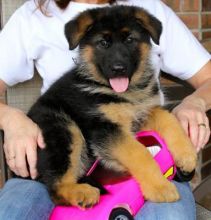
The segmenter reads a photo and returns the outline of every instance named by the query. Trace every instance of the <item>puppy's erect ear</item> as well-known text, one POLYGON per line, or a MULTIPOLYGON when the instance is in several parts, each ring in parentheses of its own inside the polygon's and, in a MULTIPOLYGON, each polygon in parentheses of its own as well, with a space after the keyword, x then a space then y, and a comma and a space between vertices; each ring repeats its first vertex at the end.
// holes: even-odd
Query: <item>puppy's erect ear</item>
POLYGON ((158 45, 159 43, 160 38, 162 31, 162 25, 160 21, 152 15, 151 15, 146 11, 143 9, 136 9, 135 14, 136 20, 137 18, 137 22, 141 24, 144 29, 146 29, 149 33, 153 41, 158 45))
POLYGON ((93 20, 88 12, 82 12, 81 14, 74 19, 68 22, 65 26, 65 35, 67 39, 69 44, 69 48, 72 50, 76 48, 81 40, 85 34, 87 30, 89 30, 93 22, 93 20))

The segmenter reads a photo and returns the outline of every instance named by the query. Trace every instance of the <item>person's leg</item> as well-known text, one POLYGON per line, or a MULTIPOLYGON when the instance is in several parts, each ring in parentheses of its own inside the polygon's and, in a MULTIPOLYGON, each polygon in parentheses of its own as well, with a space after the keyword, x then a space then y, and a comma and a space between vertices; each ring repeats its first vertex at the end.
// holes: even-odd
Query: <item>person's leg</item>
POLYGON ((174 182, 180 194, 181 199, 179 201, 172 203, 158 203, 146 202, 142 208, 138 213, 135 218, 135 220, 195 220, 196 218, 196 210, 194 198, 191 190, 189 184, 185 183, 182 183, 174 182))
MULTIPOLYGON (((54 207, 54 205, 50 198, 46 189, 44 185, 35 181, 19 179, 11 179, 6 183, 4 187, 0 192, 0 219, 9 220, 15 220, 19 219, 24 220, 47 220, 50 214, 54 207)), ((195 207, 195 202, 190 188, 188 184, 175 182, 181 196, 181 198, 178 202, 172 203, 156 203, 146 202, 144 206, 135 217, 135 220, 196 220, 195 207)))
POLYGON ((15 178, 8 181, 0 192, 0 219, 5 220, 48 220, 51 212, 54 207, 54 205, 50 198, 46 189, 44 185, 38 182, 30 180, 26 180, 15 178))

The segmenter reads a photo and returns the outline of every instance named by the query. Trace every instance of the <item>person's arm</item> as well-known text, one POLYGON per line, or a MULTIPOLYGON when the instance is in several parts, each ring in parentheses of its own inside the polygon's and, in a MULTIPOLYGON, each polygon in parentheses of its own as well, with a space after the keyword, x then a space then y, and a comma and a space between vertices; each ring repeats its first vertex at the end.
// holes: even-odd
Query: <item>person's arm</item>
MULTIPOLYGON (((4 146, 3 144, 6 160, 8 165, 13 172, 17 175, 24 177, 26 177, 30 175, 33 180, 37 175, 36 165, 37 157, 37 146, 43 148, 44 144, 41 132, 37 125, 33 122, 21 111, 17 109, 10 107, 6 104, 0 103, 0 127, 4 132, 4 146), (27 169, 27 165, 29 166, 29 170, 27 169)), ((4 93, 6 89, 6 85, 4 81, 0 80, 0 94, 4 93)))
POLYGON ((190 137, 193 144, 197 147, 197 151, 204 147, 208 141, 210 136, 210 130, 209 121, 206 113, 211 107, 211 61, 210 61, 202 67, 194 76, 187 80, 196 90, 190 95, 185 98, 178 106, 173 109, 173 112, 176 116, 180 122, 182 126, 186 132, 190 137))
MULTIPOLYGON (((33 32, 31 26, 31 3, 27 1, 23 6, 16 10, 5 25, 0 34, 0 95, 6 90, 7 85, 12 86, 20 82, 23 82, 32 78, 34 73, 34 58, 31 53, 32 40, 31 42, 33 32)), ((4 132, 4 147, 7 163, 12 171, 13 171, 18 175, 25 177, 29 175, 33 178, 36 176, 37 146, 43 147, 41 132, 37 125, 30 120, 22 111, 8 106, 0 102, 0 127, 4 132)))

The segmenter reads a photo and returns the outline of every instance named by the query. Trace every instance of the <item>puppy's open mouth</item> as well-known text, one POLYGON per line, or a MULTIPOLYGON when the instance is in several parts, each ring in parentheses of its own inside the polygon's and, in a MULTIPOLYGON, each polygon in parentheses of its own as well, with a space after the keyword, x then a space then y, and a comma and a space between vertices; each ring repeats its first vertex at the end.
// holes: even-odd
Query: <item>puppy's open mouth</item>
POLYGON ((115 92, 120 93, 124 92, 128 89, 129 83, 129 78, 127 77, 116 77, 114 78, 110 78, 109 81, 110 85, 115 92))

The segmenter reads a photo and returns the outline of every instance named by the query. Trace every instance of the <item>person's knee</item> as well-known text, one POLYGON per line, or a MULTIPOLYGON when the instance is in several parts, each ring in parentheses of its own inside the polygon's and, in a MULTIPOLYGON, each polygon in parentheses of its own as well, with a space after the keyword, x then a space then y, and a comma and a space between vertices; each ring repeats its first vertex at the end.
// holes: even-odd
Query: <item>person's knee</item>
POLYGON ((33 193, 35 192, 39 194, 40 193, 47 193, 47 191, 46 187, 42 184, 36 181, 23 179, 19 178, 13 178, 9 180, 8 180, 3 188, 3 191, 10 190, 11 193, 14 189, 16 192, 17 193, 26 193, 30 192, 33 193))
POLYGON ((194 214, 190 212, 187 212, 184 205, 179 203, 181 202, 169 203, 153 203, 147 202, 145 205, 139 212, 135 219, 136 220, 160 220, 160 219, 165 220, 182 220, 193 219, 194 214))
POLYGON ((10 220, 23 219, 25 220, 30 219, 42 220, 43 219, 48 219, 49 216, 54 206, 53 202, 51 201, 46 187, 42 184, 35 181, 15 178, 8 181, 0 192, 0 219, 10 220))
POLYGON ((195 202, 190 188, 188 184, 184 183, 180 183, 174 182, 179 192, 181 198, 177 202, 171 203, 156 203, 146 202, 142 209, 140 210, 135 219, 136 220, 152 220, 150 219, 157 220, 161 220, 159 219, 166 220, 185 220, 189 219, 193 220, 196 219, 195 212, 195 202))

